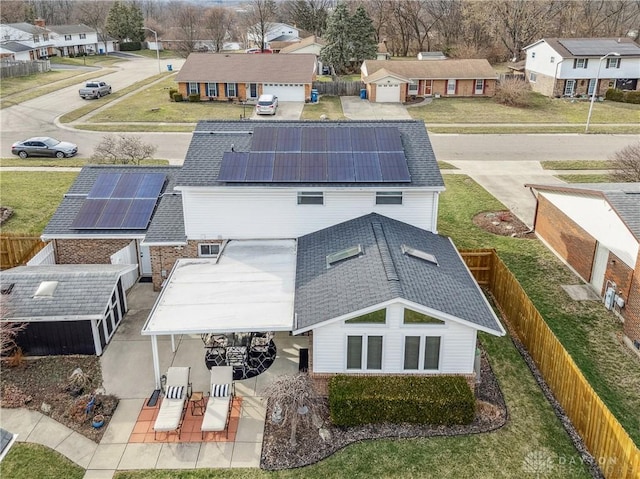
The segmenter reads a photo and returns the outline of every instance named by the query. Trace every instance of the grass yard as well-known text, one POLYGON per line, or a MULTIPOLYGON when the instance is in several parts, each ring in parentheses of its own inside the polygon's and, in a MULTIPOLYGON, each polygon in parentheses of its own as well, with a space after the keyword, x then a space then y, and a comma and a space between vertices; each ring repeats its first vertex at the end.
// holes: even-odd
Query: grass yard
POLYGON ((317 103, 306 103, 301 116, 301 120, 319 120, 322 115, 325 115, 328 120, 341 120, 346 119, 342 110, 341 101, 339 96, 326 95, 322 95, 317 103))
MULTIPOLYGON (((408 108, 409 113, 413 118, 423 120, 428 123, 556 123, 585 124, 588 115, 589 101, 577 101, 573 103, 562 99, 550 99, 541 95, 535 95, 533 105, 527 108, 508 107, 497 103, 492 98, 440 98, 427 105, 408 108)), ((637 124, 640 113, 640 105, 606 101, 595 105, 592 112, 591 123, 628 123, 637 124)))
POLYGON ((86 471, 59 453, 39 444, 19 443, 15 443, 7 455, 2 462, 0 469, 2 477, 16 479, 82 479, 86 471))
POLYGON ((93 66, 104 67, 111 66, 118 62, 129 61, 121 57, 106 55, 86 55, 88 56, 71 58, 69 57, 51 57, 50 60, 52 64, 60 64, 80 66, 93 66))
POLYGON ((0 205, 14 209, 14 214, 2 227, 2 232, 9 233, 40 234, 57 208, 63 197, 78 174, 77 172, 55 172, 11 171, 0 174, 0 190, 1 194, 0 205))
POLYGON ((556 175, 556 177, 568 183, 595 183, 610 182, 611 178, 606 174, 566 174, 562 175, 556 175))
POLYGON ((609 170, 613 164, 609 161, 603 160, 574 160, 560 161, 550 160, 548 161, 541 161, 540 163, 543 169, 548 170, 609 170))
MULTIPOLYGON (((128 52, 126 53, 130 53, 152 59, 157 59, 157 53, 155 50, 143 49, 143 50, 128 52)), ((179 54, 173 51, 169 50, 160 50, 159 54, 160 60, 167 59, 176 59, 181 58, 179 54)))
POLYGON ((195 129, 196 123, 187 123, 179 125, 171 124, 140 123, 134 124, 119 124, 97 123, 95 124, 84 123, 74 125, 74 128, 78 130, 106 132, 156 132, 193 132, 195 129))
POLYGON ((504 209, 503 205, 467 176, 445 175, 447 190, 440 198, 439 229, 441 233, 451 236, 458 248, 495 248, 501 257, 518 279, 547 322, 601 398, 636 443, 640 443, 640 361, 621 341, 622 331, 621 324, 600 302, 572 301, 560 286, 564 284, 579 284, 579 280, 539 241, 496 236, 481 230, 470 221, 477 212, 504 209))

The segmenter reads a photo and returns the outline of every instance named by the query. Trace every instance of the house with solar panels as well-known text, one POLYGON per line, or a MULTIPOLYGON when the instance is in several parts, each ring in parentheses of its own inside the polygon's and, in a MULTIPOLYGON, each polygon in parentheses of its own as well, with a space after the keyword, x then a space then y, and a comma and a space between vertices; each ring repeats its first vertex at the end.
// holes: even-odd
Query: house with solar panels
POLYGON ((640 46, 629 38, 544 38, 523 48, 526 53, 525 74, 533 90, 549 97, 575 97, 596 95, 603 96, 609 88, 624 90, 638 90, 640 74, 640 46))

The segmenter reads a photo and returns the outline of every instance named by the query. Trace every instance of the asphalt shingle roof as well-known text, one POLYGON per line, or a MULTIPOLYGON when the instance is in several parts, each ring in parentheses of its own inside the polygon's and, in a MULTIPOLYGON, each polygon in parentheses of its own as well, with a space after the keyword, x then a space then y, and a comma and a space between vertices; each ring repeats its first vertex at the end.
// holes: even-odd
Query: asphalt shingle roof
POLYGON ((95 33, 96 30, 86 25, 82 24, 77 24, 73 25, 47 25, 48 29, 56 33, 64 35, 86 33, 95 33))
POLYGON ((15 23, 8 24, 8 26, 25 32, 34 35, 38 35, 47 34, 49 31, 45 28, 40 27, 29 23, 23 22, 15 23))
POLYGON ((543 40, 564 58, 573 57, 600 57, 612 52, 616 52, 623 56, 640 56, 640 46, 629 38, 545 38, 537 42, 524 48, 525 50, 537 44, 543 40), (574 49, 579 45, 581 48, 578 50, 574 49))
POLYGON ((15 41, 7 41, 9 42, 4 42, 0 44, 0 48, 8 50, 14 52, 20 52, 32 50, 36 50, 36 47, 31 47, 15 41))
POLYGON ((464 320, 502 335, 503 331, 496 317, 450 239, 378 214, 373 213, 298 238, 297 255, 295 307, 297 330, 308 328, 328 320, 391 300, 401 298, 464 320), (365 254, 335 264, 327 268, 326 255, 358 245, 362 246, 365 254), (401 248, 402 244, 435 255, 438 265, 404 254, 401 248))
POLYGON ((131 265, 78 265, 67 264, 57 265, 21 266, 3 271, 0 281, 3 290, 13 282, 14 286, 9 294, 3 295, 3 308, 7 310, 6 319, 43 320, 53 317, 63 316, 67 318, 92 316, 101 317, 104 313, 110 300, 120 274, 128 269, 131 265), (58 281, 57 286, 52 297, 33 297, 42 281, 58 281))
POLYGON ((63 236, 92 237, 103 235, 127 237, 144 234, 146 230, 82 230, 70 228, 86 197, 100 173, 125 173, 129 172, 162 173, 168 176, 164 187, 147 231, 153 231, 155 240, 160 242, 161 230, 153 225, 156 221, 160 225, 171 225, 167 232, 165 241, 178 240, 183 242, 185 238, 181 199, 179 192, 174 192, 175 178, 181 167, 176 166, 104 166, 90 165, 82 168, 78 176, 64 197, 61 203, 45 228, 42 236, 46 239, 51 239, 63 236), (179 204, 180 214, 176 217, 176 204, 179 204))
MULTIPOLYGON (((233 145, 235 152, 250 151, 253 129, 257 126, 295 127, 356 128, 369 128, 375 126, 396 127, 400 132, 403 146, 411 178, 411 183, 385 183, 385 186, 400 186, 404 189, 414 187, 429 187, 444 188, 444 183, 423 121, 414 120, 372 121, 271 121, 267 123, 260 121, 238 121, 203 121, 199 122, 194 133, 182 168, 175 184, 181 186, 222 186, 226 184, 217 180, 224 152, 230 152, 233 145)), ((282 184, 268 183, 245 183, 241 185, 237 183, 233 186, 282 186, 282 184)), ((291 186, 327 186, 327 184, 318 184, 292 183, 291 186)), ((355 183, 331 183, 331 187, 352 186, 355 183)), ((358 182, 357 186, 380 186, 380 183, 370 184, 358 182)), ((285 55, 293 57, 298 55, 285 55)))
POLYGON ((497 79, 497 74, 486 59, 448 59, 444 60, 401 60, 397 61, 383 60, 365 60, 364 64, 368 76, 371 76, 379 70, 384 68, 389 72, 405 78, 414 79, 497 79))

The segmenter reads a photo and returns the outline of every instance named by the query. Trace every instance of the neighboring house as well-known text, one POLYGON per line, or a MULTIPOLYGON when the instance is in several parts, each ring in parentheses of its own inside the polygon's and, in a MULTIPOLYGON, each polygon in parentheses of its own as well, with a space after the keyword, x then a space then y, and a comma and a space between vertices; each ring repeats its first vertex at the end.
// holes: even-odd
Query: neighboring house
POLYGON ((310 332, 311 374, 317 378, 337 373, 380 374, 458 374, 469 375, 473 374, 478 330, 501 337, 506 333, 450 239, 375 213, 372 213, 298 238, 295 299, 294 334, 310 332))
POLYGON ((387 48, 386 42, 381 42, 377 44, 376 60, 388 60, 391 56, 387 48))
POLYGON ((254 101, 262 94, 274 94, 282 101, 309 101, 311 94, 312 83, 316 77, 316 57, 311 54, 288 55, 272 54, 217 54, 191 53, 175 78, 179 91, 185 98, 191 94, 198 94, 202 100, 221 100, 254 101))
POLYGON ((106 42, 100 39, 96 30, 83 24, 77 25, 51 25, 46 28, 51 32, 50 36, 60 56, 66 56, 86 54, 101 54, 105 53, 105 42, 106 44, 106 52, 110 53, 117 50, 117 40, 109 37, 106 42))
POLYGON ((317 63, 317 72, 322 72, 323 63, 319 61, 320 52, 326 44, 326 42, 320 38, 312 35, 294 43, 291 43, 287 46, 279 50, 279 53, 284 54, 311 54, 315 55, 317 63))
POLYGON ((438 51, 434 51, 432 52, 419 52, 417 56, 418 60, 443 60, 447 59, 446 55, 442 52, 438 51))
POLYGON ((0 57, 4 60, 8 59, 18 61, 32 61, 37 59, 38 53, 38 49, 15 41, 7 41, 5 42, 0 42, 0 57))
POLYGON ((128 265, 55 265, 21 266, 3 271, 0 278, 4 315, 1 322, 28 323, 26 328, 18 334, 16 341, 25 353, 33 356, 71 354, 89 354, 101 355, 105 346, 109 343, 127 310, 126 294, 121 277, 136 266, 128 265))
POLYGON ((497 75, 486 59, 466 59, 458 60, 448 59, 425 61, 418 60, 392 61, 365 60, 361 68, 362 81, 366 84, 368 99, 373 102, 404 102, 413 97, 446 96, 492 96, 495 92, 497 75))
POLYGON ((590 96, 595 91, 597 95, 604 95, 609 88, 616 88, 624 90, 638 90, 640 86, 638 81, 640 77, 640 46, 628 38, 544 38, 522 49, 526 52, 525 74, 533 90, 549 97, 561 97, 590 96))
POLYGON ((595 184, 545 185, 528 184, 538 199, 534 226, 537 234, 546 245, 565 262, 586 282, 590 284, 599 296, 605 298, 605 304, 624 320, 624 332, 634 343, 635 347, 640 349, 640 183, 601 183, 595 184))
MULTIPOLYGON (((274 41, 281 42, 292 42, 299 39, 300 31, 296 27, 283 23, 271 23, 266 25, 266 31, 264 37, 264 43, 263 47, 267 49, 267 44, 274 41)), ((247 33, 247 39, 248 43, 247 48, 250 46, 255 46, 261 49, 260 40, 260 25, 256 24, 250 28, 247 33)))
POLYGON ((0 24, 0 41, 14 41, 27 46, 35 52, 34 57, 30 60, 36 60, 49 57, 55 53, 54 49, 54 45, 51 39, 49 30, 43 27, 23 22, 24 23, 0 24))

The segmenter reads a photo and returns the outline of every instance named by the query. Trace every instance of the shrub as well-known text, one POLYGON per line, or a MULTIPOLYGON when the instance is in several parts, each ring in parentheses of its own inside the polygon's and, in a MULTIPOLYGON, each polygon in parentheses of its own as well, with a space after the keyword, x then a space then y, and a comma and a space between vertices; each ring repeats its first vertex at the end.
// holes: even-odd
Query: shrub
POLYGON ((183 97, 181 93, 175 93, 173 96, 173 101, 177 102, 181 102, 183 101, 183 97))
POLYGON ((199 102, 200 100, 200 95, 197 93, 193 93, 188 95, 188 101, 191 102, 199 102))
POLYGON ((392 376, 358 377, 339 375, 332 378, 329 383, 329 396, 330 416, 334 424, 341 426, 352 426, 385 422, 442 425, 467 424, 473 422, 475 415, 475 398, 465 379, 458 376, 392 376))
POLYGON ((177 92, 178 94, 178 90, 171 88, 173 89, 169 89, 169 94, 170 100, 174 100, 174 96, 177 92))
POLYGON ((640 91, 627 91, 629 92, 625 92, 624 99, 625 102, 633 104, 640 104, 640 91))
POLYGON ((612 158, 612 166, 613 172, 611 175, 611 181, 618 182, 640 182, 640 141, 628 145, 615 153, 612 158))
POLYGON ((622 91, 618 89, 611 88, 606 91, 605 95, 605 99, 607 100, 614 101, 619 101, 617 102, 623 101, 623 99, 624 95, 622 91))
POLYGON ((121 51, 138 51, 142 49, 141 46, 141 42, 122 42, 119 44, 120 50, 121 51))
POLYGON ((532 102, 531 89, 529 84, 525 81, 515 78, 511 78, 500 82, 497 87, 494 99, 499 103, 507 106, 522 107, 526 107, 530 106, 532 102))

